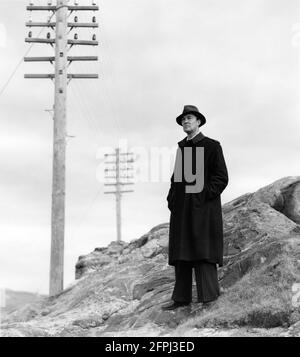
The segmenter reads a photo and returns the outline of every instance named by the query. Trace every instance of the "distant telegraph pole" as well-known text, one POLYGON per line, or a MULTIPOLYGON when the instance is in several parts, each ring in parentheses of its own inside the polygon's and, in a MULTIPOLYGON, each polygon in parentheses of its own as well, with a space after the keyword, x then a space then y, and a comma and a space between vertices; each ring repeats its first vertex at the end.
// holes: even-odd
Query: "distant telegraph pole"
POLYGON ((112 193, 116 195, 116 213, 117 235, 117 241, 120 242, 121 240, 121 220, 121 201, 122 193, 133 192, 133 190, 123 190, 121 186, 128 185, 133 185, 134 183, 129 180, 133 178, 132 170, 134 169, 128 164, 133 163, 133 157, 129 157, 134 153, 120 153, 120 148, 117 148, 114 154, 105 154, 105 158, 112 157, 111 161, 104 162, 108 167, 105 168, 105 179, 113 179, 114 182, 104 183, 105 186, 114 186, 116 191, 103 192, 106 194, 110 194, 112 193), (114 165, 110 167, 109 165, 114 165))
POLYGON ((75 45, 87 45, 94 46, 98 45, 95 33, 91 40, 78 40, 78 34, 74 34, 74 39, 68 39, 68 33, 75 28, 97 28, 96 17, 93 15, 91 23, 80 23, 77 16, 74 17, 74 21, 68 23, 68 19, 73 12, 82 11, 97 11, 98 7, 93 0, 92 6, 79 6, 76 0, 73 6, 68 5, 69 0, 57 0, 56 5, 52 5, 53 1, 47 1, 47 6, 35 6, 32 0, 27 8, 31 15, 31 11, 48 11, 52 14, 47 22, 34 22, 30 19, 26 24, 30 29, 25 42, 32 43, 49 44, 55 47, 55 56, 47 57, 25 57, 24 62, 49 62, 54 65, 54 73, 46 74, 25 74, 24 78, 49 78, 54 81, 55 88, 54 93, 53 162, 52 195, 51 228, 51 248, 50 271, 50 282, 49 293, 51 297, 63 291, 64 255, 65 202, 65 168, 66 146, 66 112, 67 86, 71 79, 98 78, 98 74, 71 74, 67 73, 67 69, 70 64, 75 61, 93 61, 98 60, 98 56, 68 56, 68 51, 75 45), (37 27, 48 28, 47 38, 33 37, 32 29, 37 27), (55 38, 51 38, 51 30, 53 30, 55 38), (51 20, 55 13, 55 21, 51 20))

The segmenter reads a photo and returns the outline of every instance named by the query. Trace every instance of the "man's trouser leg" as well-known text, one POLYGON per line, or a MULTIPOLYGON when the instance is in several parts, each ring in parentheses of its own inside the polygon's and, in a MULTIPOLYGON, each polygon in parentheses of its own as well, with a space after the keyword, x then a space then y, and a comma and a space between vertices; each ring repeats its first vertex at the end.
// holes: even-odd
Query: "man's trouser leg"
POLYGON ((186 261, 177 261, 176 265, 175 266, 175 284, 172 296, 172 299, 176 302, 185 302, 190 303, 192 300, 192 271, 193 267, 191 263, 186 261))
POLYGON ((195 274, 197 290, 198 302, 207 302, 212 301, 217 299, 220 294, 220 290, 218 281, 217 268, 216 264, 203 261, 199 261, 194 263, 195 274))

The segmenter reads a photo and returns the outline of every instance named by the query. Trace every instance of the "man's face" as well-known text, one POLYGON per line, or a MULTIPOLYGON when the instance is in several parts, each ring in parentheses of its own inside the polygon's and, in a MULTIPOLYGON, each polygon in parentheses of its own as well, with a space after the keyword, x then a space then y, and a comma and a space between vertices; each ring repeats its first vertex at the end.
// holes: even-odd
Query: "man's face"
POLYGON ((187 134, 191 133, 197 130, 200 124, 200 119, 197 119, 196 115, 192 114, 186 114, 182 119, 181 124, 182 122, 183 129, 187 134))

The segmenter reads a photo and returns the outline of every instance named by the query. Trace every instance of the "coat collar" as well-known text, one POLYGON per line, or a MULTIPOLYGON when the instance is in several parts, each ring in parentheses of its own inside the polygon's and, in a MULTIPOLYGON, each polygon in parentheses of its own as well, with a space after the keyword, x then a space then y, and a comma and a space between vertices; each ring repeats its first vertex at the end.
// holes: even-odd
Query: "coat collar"
MULTIPOLYGON (((204 138, 206 137, 201 133, 203 132, 199 132, 196 136, 191 139, 191 140, 193 143, 194 144, 198 142, 204 138)), ((184 139, 178 142, 179 147, 180 146, 184 146, 187 142, 187 137, 184 138, 184 139)))

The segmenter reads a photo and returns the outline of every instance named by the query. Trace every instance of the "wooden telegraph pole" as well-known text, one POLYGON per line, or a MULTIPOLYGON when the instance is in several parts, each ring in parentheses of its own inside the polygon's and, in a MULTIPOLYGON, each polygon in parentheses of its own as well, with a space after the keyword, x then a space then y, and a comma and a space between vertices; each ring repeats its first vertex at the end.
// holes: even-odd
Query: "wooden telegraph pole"
POLYGON ((67 16, 68 12, 67 5, 67 0, 58 0, 56 14, 56 31, 55 54, 55 97, 54 101, 53 154, 52 191, 51 235, 50 283, 49 291, 51 295, 55 295, 63 290, 64 242, 65 218, 65 166, 66 144, 66 111, 67 71, 67 16))
POLYGON ((129 156, 134 154, 132 153, 120 153, 120 149, 118 147, 115 151, 115 154, 105 154, 105 158, 110 156, 116 159, 104 163, 109 165, 113 163, 113 167, 105 167, 105 179, 114 179, 114 182, 104 183, 105 186, 115 186, 115 191, 103 192, 106 194, 112 193, 116 195, 116 213, 117 235, 117 241, 120 242, 121 240, 121 201, 122 193, 133 192, 133 190, 122 190, 122 185, 130 185, 135 184, 127 179, 133 179, 133 175, 128 175, 132 169, 132 167, 128 167, 128 163, 133 163, 133 158, 129 156), (110 172, 114 173, 112 175, 106 174, 110 172), (125 163, 125 167, 120 165, 125 163), (123 160, 120 160, 120 157, 123 157, 123 160))
POLYGON ((46 22, 34 22, 30 21, 26 23, 26 27, 48 27, 55 31, 55 39, 51 39, 51 33, 47 32, 47 38, 32 38, 32 31, 29 32, 26 42, 41 43, 46 43, 52 46, 55 44, 55 57, 24 57, 25 62, 39 62, 48 61, 55 64, 54 74, 25 74, 24 78, 49 78, 54 80, 54 94, 53 161, 52 194, 51 227, 51 246, 49 295, 52 296, 59 294, 63 289, 64 259, 65 208, 65 169, 66 147, 66 112, 67 84, 74 78, 98 78, 98 74, 67 74, 68 65, 75 61, 89 61, 98 60, 97 56, 67 56, 68 52, 73 45, 99 45, 94 34, 92 41, 78 40, 78 35, 75 33, 74 40, 68 39, 67 33, 68 29, 87 27, 94 28, 98 26, 93 15, 92 23, 79 23, 77 15, 74 19, 74 22, 68 22, 68 18, 73 12, 82 11, 97 11, 98 7, 93 2, 93 6, 78 6, 77 1, 74 6, 68 6, 68 0, 57 0, 55 7, 50 0, 47 6, 34 6, 32 0, 27 8, 28 11, 49 11, 53 13, 50 20, 46 22), (50 21, 55 13, 56 21, 50 21))

